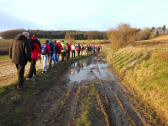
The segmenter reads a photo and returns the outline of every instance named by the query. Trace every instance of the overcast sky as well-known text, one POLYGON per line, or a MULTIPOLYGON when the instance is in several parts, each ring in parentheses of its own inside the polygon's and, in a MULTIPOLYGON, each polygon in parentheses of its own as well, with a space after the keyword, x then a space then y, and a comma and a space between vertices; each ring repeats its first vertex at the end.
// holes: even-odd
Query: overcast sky
POLYGON ((138 28, 147 27, 157 26, 168 25, 168 0, 0 0, 0 30, 8 29, 21 28, 39 29, 66 30, 107 30, 121 23, 128 23, 138 28))

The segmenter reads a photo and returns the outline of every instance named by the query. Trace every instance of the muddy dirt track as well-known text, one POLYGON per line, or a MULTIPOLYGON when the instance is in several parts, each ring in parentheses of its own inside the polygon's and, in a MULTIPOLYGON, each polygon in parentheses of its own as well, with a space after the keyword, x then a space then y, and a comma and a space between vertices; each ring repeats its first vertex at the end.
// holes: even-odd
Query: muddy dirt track
POLYGON ((129 91, 125 88, 122 85, 111 71, 108 70, 108 65, 103 61, 101 57, 97 56, 94 56, 78 61, 71 65, 64 76, 58 80, 57 84, 49 90, 45 91, 40 97, 39 102, 41 107, 30 110, 30 116, 28 113, 25 122, 22 126, 140 126, 147 125, 142 117, 135 110, 131 102, 130 95, 129 91), (33 116, 31 111, 35 111, 34 112, 33 116))
POLYGON ((43 106, 44 108, 41 114, 39 114, 39 118, 27 123, 28 125, 37 126, 90 126, 88 125, 97 126, 141 126, 146 125, 142 119, 139 115, 135 110, 130 102, 128 97, 129 93, 117 80, 115 76, 108 69, 108 65, 100 58, 95 57, 91 57, 77 62, 72 65, 67 72, 67 74, 61 79, 63 80, 67 79, 66 83, 67 87, 63 87, 58 91, 58 85, 46 94, 43 99, 43 106))

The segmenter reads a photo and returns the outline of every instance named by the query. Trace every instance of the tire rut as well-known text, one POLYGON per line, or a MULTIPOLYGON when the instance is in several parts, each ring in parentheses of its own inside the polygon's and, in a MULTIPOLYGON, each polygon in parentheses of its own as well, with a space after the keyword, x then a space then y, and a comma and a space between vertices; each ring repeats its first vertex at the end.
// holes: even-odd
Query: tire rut
POLYGON ((100 83, 96 85, 101 95, 102 99, 104 99, 106 105, 108 110, 108 113, 109 117, 111 120, 112 125, 121 126, 141 126, 145 125, 143 120, 142 120, 129 102, 129 101, 124 95, 121 88, 116 85, 116 83, 107 81, 100 81, 99 79, 100 83))
POLYGON ((136 126, 141 126, 145 125, 143 120, 138 114, 132 105, 128 102, 129 100, 124 93, 124 91, 123 91, 121 86, 114 81, 112 85, 112 83, 108 83, 110 84, 115 95, 118 100, 119 103, 120 101, 120 104, 124 110, 127 114, 127 116, 128 114, 136 126))
MULTIPOLYGON (((78 94, 80 90, 80 88, 75 86, 73 87, 68 89, 65 95, 54 102, 52 103, 51 107, 43 117, 43 118, 39 120, 39 124, 36 124, 36 126, 72 126, 74 125, 74 121, 75 117, 77 104, 78 98, 78 94)), ((36 120, 35 122, 37 122, 36 120)))

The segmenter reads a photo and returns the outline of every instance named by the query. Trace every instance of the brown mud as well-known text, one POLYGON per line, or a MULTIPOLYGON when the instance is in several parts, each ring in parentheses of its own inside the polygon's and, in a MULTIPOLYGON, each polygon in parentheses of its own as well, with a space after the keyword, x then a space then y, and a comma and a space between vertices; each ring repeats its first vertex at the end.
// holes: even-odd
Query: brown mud
MULTIPOLYGON (((130 92, 125 88, 122 85, 115 75, 110 71, 109 72, 108 66, 104 60, 99 56, 92 56, 85 59, 80 60, 74 63, 70 66, 65 74, 54 83, 56 83, 52 88, 47 90, 40 94, 38 101, 34 102, 39 105, 34 105, 31 102, 29 106, 32 106, 32 110, 29 111, 26 116, 26 120, 22 124, 22 126, 138 126, 149 125, 145 121, 143 117, 138 113, 133 105, 130 92)), ((11 75, 14 71, 10 73, 11 75)))

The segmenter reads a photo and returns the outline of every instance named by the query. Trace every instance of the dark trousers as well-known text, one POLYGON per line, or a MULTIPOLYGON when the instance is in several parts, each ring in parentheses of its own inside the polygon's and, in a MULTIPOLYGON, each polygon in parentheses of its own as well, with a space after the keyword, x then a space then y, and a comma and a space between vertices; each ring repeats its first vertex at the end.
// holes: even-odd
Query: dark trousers
POLYGON ((25 65, 17 64, 16 65, 18 76, 18 86, 19 88, 23 88, 24 82, 24 77, 25 65))
POLYGON ((80 56, 80 51, 78 51, 78 56, 80 56))
POLYGON ((72 56, 74 59, 75 55, 75 50, 73 50, 72 52, 72 56))
POLYGON ((70 51, 66 52, 66 61, 68 61, 70 57, 70 52, 68 52, 70 51))
POLYGON ((66 56, 66 52, 62 52, 62 62, 65 60, 66 56))
POLYGON ((49 55, 49 68, 51 68, 52 61, 53 53, 52 51, 49 55))
POLYGON ((35 76, 36 74, 36 61, 34 60, 32 60, 30 66, 29 73, 28 74, 28 78, 32 78, 34 73, 35 76))

